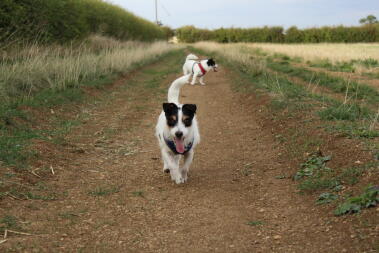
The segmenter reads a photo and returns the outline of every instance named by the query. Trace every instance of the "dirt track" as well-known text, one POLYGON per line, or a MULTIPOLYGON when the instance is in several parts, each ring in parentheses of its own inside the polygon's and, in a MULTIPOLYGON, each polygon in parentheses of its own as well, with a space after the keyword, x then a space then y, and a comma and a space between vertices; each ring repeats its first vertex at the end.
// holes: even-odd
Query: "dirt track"
POLYGON ((56 152, 53 157, 47 157, 54 165, 56 173, 50 186, 64 195, 56 201, 19 201, 17 207, 10 202, 2 207, 2 211, 17 212, 28 222, 27 228, 34 236, 14 236, 0 248, 24 251, 69 252, 112 252, 363 252, 366 247, 355 234, 353 226, 344 222, 344 218, 336 218, 324 212, 322 208, 297 193, 296 186, 290 178, 278 179, 277 176, 288 175, 289 165, 281 157, 282 147, 276 142, 265 115, 265 99, 239 94, 232 91, 233 74, 224 69, 217 73, 210 73, 206 78, 207 86, 186 86, 182 91, 181 102, 197 103, 198 117, 202 142, 195 151, 195 159, 190 169, 189 182, 183 185, 175 185, 163 171, 158 148, 154 135, 154 127, 170 82, 180 74, 170 74, 162 81, 159 95, 155 94, 156 90, 133 87, 126 90, 119 86, 131 82, 139 84, 149 83, 147 74, 171 66, 153 65, 129 78, 119 81, 110 99, 81 109, 89 117, 68 136, 69 146, 56 152))

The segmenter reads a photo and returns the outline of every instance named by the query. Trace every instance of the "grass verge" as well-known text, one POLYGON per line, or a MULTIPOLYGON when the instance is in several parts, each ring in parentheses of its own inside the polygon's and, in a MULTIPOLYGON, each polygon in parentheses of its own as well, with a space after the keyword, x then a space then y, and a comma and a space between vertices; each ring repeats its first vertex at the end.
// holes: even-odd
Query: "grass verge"
MULTIPOLYGON (((249 53, 250 49, 240 45, 223 45, 211 43, 203 43, 199 45, 195 44, 192 51, 202 54, 208 54, 217 55, 217 61, 240 74, 241 79, 235 81, 233 86, 240 92, 247 93, 254 93, 258 96, 268 94, 271 100, 270 105, 272 116, 272 120, 281 125, 280 133, 275 136, 279 142, 286 144, 288 155, 287 159, 300 161, 305 153, 313 153, 321 148, 335 148, 330 145, 330 140, 335 138, 329 134, 338 132, 338 137, 359 138, 374 156, 368 159, 364 164, 351 166, 357 161, 348 159, 352 154, 346 154, 352 150, 347 151, 340 149, 333 152, 339 152, 334 159, 340 160, 337 163, 346 165, 333 169, 325 166, 326 162, 332 158, 330 157, 319 155, 309 157, 301 166, 300 172, 296 173, 299 190, 304 193, 315 194, 326 190, 334 192, 319 196, 319 202, 330 203, 336 194, 344 188, 348 188, 360 182, 360 178, 369 170, 379 165, 374 153, 378 153, 377 138, 378 134, 377 123, 377 115, 354 100, 350 103, 345 103, 325 95, 315 94, 305 87, 290 80, 284 76, 274 75, 266 69, 276 65, 286 75, 303 75, 302 70, 294 69, 290 66, 287 58, 280 59, 288 63, 278 63, 267 57, 262 57, 263 52, 249 53), (287 129, 282 129, 288 121, 297 120, 295 125, 292 121, 287 129), (338 158, 338 156, 346 156, 346 158, 338 158)), ((378 92, 367 89, 357 95, 365 99, 378 103, 378 92)), ((326 83, 332 79, 325 79, 326 83)))

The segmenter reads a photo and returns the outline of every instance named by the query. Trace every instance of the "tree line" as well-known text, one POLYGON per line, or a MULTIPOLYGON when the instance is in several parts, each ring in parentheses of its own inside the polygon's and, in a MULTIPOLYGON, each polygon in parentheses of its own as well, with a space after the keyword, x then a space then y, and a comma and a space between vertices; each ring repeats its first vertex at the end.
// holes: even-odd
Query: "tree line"
POLYGON ((286 31, 283 27, 277 26, 273 27, 251 28, 223 28, 212 30, 204 29, 200 29, 193 26, 185 26, 176 30, 176 35, 181 42, 191 43, 199 41, 214 41, 223 43, 244 42, 256 42, 279 43, 320 43, 324 42, 337 43, 377 42, 379 42, 379 25, 377 22, 372 24, 365 24, 361 26, 353 26, 349 27, 343 26, 328 26, 317 28, 312 28, 300 29, 295 26, 290 27, 286 31))
POLYGON ((160 27, 156 24, 139 17, 115 5, 106 2, 102 0, 0 0, 0 43, 6 41, 28 41, 57 42, 62 43, 85 38, 90 34, 96 33, 112 37, 123 40, 130 40, 151 41, 159 39, 166 39, 168 33, 170 29, 160 27))

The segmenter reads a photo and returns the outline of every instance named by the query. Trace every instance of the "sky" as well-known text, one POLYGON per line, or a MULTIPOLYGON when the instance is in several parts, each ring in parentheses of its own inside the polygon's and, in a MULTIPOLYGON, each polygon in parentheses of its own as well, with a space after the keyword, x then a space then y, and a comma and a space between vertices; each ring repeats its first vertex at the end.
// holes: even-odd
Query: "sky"
MULTIPOLYGON (((300 28, 317 27, 328 25, 359 25, 359 19, 371 14, 375 16, 379 19, 379 0, 189 0, 185 1, 181 0, 158 0, 158 18, 163 24, 175 29, 189 24, 199 28, 213 29, 223 27, 240 27, 245 28, 249 27, 274 26, 282 26, 285 28, 295 25, 300 28)), ((155 21, 155 0, 107 0, 107 1, 120 6, 137 15, 151 21, 155 21)))

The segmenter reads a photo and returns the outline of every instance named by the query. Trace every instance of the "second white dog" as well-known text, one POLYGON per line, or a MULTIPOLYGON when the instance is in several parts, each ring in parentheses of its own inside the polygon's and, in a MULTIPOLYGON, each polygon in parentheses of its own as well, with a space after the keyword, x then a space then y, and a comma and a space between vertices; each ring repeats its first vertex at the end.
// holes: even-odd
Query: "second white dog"
POLYGON ((163 170, 165 172, 170 173, 172 180, 179 184, 187 181, 189 168, 192 162, 194 154, 194 149, 200 141, 200 137, 196 115, 195 116, 197 108, 195 104, 179 104, 179 95, 180 89, 189 79, 191 75, 186 75, 175 80, 171 85, 168 91, 168 102, 163 104, 163 110, 160 115, 156 127, 156 134, 161 151, 163 162, 164 163, 163 170), (180 168, 180 162, 181 156, 184 156, 184 163, 180 168))
POLYGON ((218 65, 216 63, 212 58, 204 60, 199 61, 199 59, 196 55, 192 54, 189 54, 186 58, 186 60, 183 66, 183 71, 184 75, 193 75, 192 81, 191 83, 193 86, 196 82, 197 77, 200 77, 200 83, 201 85, 205 85, 204 80, 203 80, 206 73, 213 69, 216 73, 218 65))

